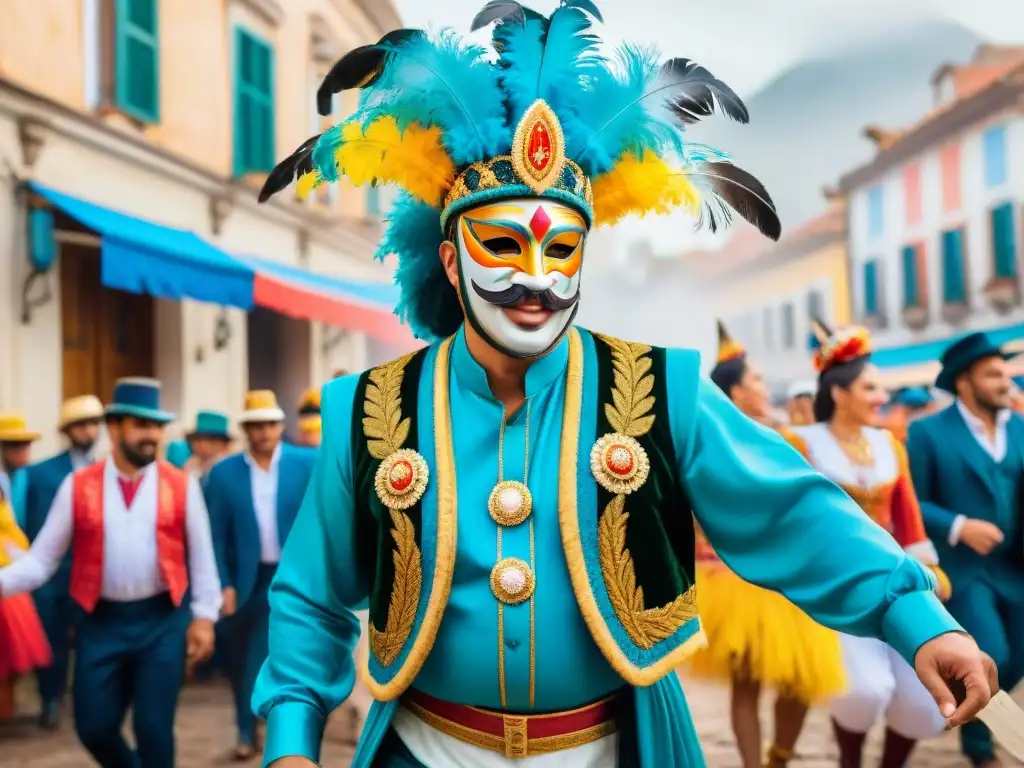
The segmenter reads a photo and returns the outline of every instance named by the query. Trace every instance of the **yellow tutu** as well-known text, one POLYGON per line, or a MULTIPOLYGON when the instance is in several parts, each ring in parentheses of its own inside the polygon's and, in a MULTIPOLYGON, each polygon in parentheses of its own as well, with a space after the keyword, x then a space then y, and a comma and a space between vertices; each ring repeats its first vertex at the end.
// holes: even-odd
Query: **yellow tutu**
POLYGON ((698 653, 690 660, 687 671, 695 677, 728 680, 736 673, 743 672, 764 685, 812 704, 842 692, 845 682, 839 635, 818 624, 780 594, 749 584, 718 562, 697 562, 698 605, 701 623, 708 640, 708 647, 698 653))

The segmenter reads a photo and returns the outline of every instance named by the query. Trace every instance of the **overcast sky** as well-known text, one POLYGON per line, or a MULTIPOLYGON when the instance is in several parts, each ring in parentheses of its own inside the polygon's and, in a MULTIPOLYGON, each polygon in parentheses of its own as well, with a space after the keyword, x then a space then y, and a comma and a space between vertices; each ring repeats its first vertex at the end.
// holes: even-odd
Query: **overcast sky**
MULTIPOLYGON (((741 93, 749 94, 796 61, 868 37, 881 27, 910 22, 923 17, 946 15, 994 41, 1019 42, 1024 39, 1024 0, 596 0, 606 22, 600 33, 611 41, 625 40, 654 43, 667 54, 692 58, 707 66, 741 93)), ((440 28, 447 25, 466 32, 475 13, 485 4, 485 0, 393 0, 407 26, 440 28)), ((556 0, 528 0, 524 4, 546 13, 558 4, 556 0)))

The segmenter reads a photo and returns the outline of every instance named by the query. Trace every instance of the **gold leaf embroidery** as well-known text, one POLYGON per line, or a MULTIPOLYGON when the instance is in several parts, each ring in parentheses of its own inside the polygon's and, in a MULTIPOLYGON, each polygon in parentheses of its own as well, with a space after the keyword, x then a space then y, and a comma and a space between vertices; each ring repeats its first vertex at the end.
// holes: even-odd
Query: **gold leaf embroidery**
POLYGON ((609 598, 619 620, 636 645, 648 651, 657 643, 669 637, 686 622, 697 615, 696 592, 695 585, 667 605, 649 609, 645 605, 642 587, 637 586, 633 559, 626 545, 626 526, 629 516, 625 509, 625 496, 617 495, 607 505, 599 521, 599 559, 609 598))
POLYGON ((651 350, 650 346, 602 336, 602 340, 611 348, 614 386, 611 393, 612 403, 605 403, 605 415, 613 430, 620 434, 635 438, 646 434, 652 427, 655 416, 649 413, 654 408, 655 399, 651 394, 654 384, 654 376, 650 371, 653 363, 647 355, 651 350))
POLYGON ((403 381, 405 367, 414 355, 410 354, 371 371, 365 393, 364 406, 363 431, 368 439, 368 450, 373 458, 382 460, 401 449, 409 434, 411 423, 409 418, 402 418, 401 403, 401 388, 403 381))
MULTIPOLYGON (((422 571, 421 554, 416 542, 415 527, 406 513, 398 509, 389 509, 392 525, 394 575, 385 629, 381 632, 370 622, 369 631, 371 648, 381 665, 387 667, 396 660, 409 637, 414 626, 422 587, 422 571)), ((368 442, 368 450, 372 457, 382 461, 401 450, 409 435, 412 420, 402 417, 401 389, 406 366, 414 355, 410 354, 371 371, 365 392, 363 430, 368 442)))
POLYGON ((403 511, 390 510, 393 526, 392 535, 396 546, 393 554, 394 578, 385 631, 378 631, 371 623, 369 628, 371 645, 376 656, 381 664, 386 667, 395 661, 411 633, 415 623, 422 583, 422 568, 420 551, 415 540, 415 530, 411 520, 403 511))

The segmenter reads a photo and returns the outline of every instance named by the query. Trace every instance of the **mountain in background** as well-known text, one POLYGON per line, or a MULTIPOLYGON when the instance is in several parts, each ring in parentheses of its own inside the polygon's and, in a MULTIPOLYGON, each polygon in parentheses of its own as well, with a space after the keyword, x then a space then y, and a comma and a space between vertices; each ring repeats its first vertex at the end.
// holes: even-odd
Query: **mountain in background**
POLYGON ((738 125, 720 117, 690 130, 691 138, 731 153, 737 164, 752 172, 765 183, 778 207, 784 228, 790 230, 823 211, 826 204, 821 193, 822 187, 834 185, 842 175, 873 157, 874 147, 861 131, 868 124, 897 129, 917 121, 934 106, 930 78, 942 64, 966 62, 983 41, 976 33, 943 18, 892 31, 871 41, 828 57, 805 61, 787 70, 746 100, 752 118, 749 126, 738 125))

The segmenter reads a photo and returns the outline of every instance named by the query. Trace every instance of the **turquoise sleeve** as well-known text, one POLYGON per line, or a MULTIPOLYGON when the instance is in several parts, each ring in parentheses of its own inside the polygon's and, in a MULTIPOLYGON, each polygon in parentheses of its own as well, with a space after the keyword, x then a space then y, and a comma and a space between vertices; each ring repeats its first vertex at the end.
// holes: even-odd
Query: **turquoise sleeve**
POLYGON ((846 493, 812 468, 782 436, 744 416, 714 384, 699 374, 699 355, 683 350, 668 353, 669 410, 678 459, 695 517, 722 560, 745 580, 783 594, 822 625, 849 634, 879 638, 889 643, 911 663, 920 645, 941 634, 961 629, 933 595, 931 578, 926 569, 902 550, 885 530, 870 520, 846 493))
POLYGON ((351 695, 355 680, 353 653, 361 631, 353 609, 366 602, 367 586, 360 579, 356 569, 351 439, 351 418, 357 377, 348 377, 327 383, 322 394, 323 439, 304 500, 284 549, 278 571, 270 590, 269 656, 260 673, 253 696, 254 711, 267 722, 264 767, 285 756, 302 756, 318 762, 324 725, 329 714, 351 695))

